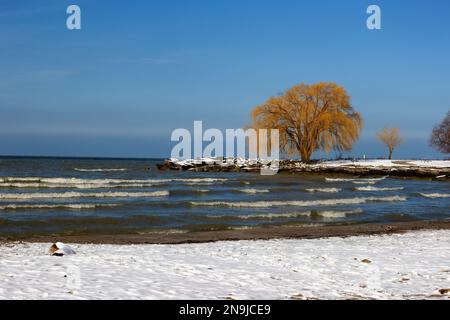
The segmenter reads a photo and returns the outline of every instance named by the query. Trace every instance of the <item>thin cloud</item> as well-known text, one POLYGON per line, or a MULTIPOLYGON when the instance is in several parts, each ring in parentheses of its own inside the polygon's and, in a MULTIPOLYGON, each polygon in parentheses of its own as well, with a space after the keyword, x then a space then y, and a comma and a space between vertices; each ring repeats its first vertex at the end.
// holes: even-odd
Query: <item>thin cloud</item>
POLYGON ((9 86, 13 84, 19 84, 24 83, 35 82, 50 81, 59 79, 66 78, 79 73, 79 70, 67 69, 50 68, 48 69, 32 70, 24 71, 20 71, 8 73, 0 73, 0 86, 9 86))
POLYGON ((123 64, 129 64, 152 65, 163 65, 182 64, 189 60, 196 53, 183 51, 181 52, 168 54, 164 56, 137 57, 132 58, 128 57, 119 57, 111 58, 107 60, 108 63, 123 64))
POLYGON ((0 12, 0 18, 12 18, 26 16, 34 15, 51 12, 58 10, 59 10, 59 7, 51 6, 53 7, 28 8, 27 8, 12 10, 0 12))
POLYGON ((152 65, 158 65, 175 64, 182 63, 178 60, 176 59, 166 58, 150 57, 147 57, 143 58, 116 58, 108 59, 107 62, 117 64, 133 64, 152 65))
POLYGON ((111 127, 102 125, 97 123, 96 126, 88 124, 70 123, 55 124, 53 123, 44 124, 20 123, 22 124, 8 122, 10 123, 1 123, 0 130, 0 134, 5 135, 42 135, 40 134, 49 135, 85 135, 108 136, 121 136, 125 137, 130 136, 146 137, 153 136, 167 136, 171 133, 164 129, 150 128, 147 127, 121 128, 117 126, 111 127))

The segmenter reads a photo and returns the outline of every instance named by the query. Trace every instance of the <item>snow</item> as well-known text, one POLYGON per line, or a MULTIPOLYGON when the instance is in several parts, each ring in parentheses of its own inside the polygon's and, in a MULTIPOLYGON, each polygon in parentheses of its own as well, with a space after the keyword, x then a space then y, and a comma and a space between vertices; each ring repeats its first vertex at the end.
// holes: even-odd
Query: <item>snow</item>
POLYGON ((71 245, 77 254, 63 257, 50 256, 47 252, 51 244, 29 243, 8 243, 0 245, 0 299, 220 299, 224 298, 237 299, 347 299, 351 298, 366 299, 450 299, 448 293, 441 294, 438 290, 450 288, 450 231, 424 231, 395 235, 295 240, 246 241, 175 245, 71 245))
MULTIPOLYGON (((393 168, 406 168, 410 167, 429 168, 441 169, 444 168, 450 168, 450 160, 388 160, 375 159, 371 160, 357 160, 353 161, 349 160, 329 161, 325 161, 309 166, 318 168, 325 167, 347 167, 347 166, 372 168, 376 167, 393 168)), ((224 167, 236 165, 240 167, 251 167, 259 164, 268 165, 270 160, 236 158, 227 158, 223 159, 219 158, 204 158, 180 160, 172 157, 170 160, 174 165, 189 166, 205 164, 209 165, 218 164, 224 167)), ((306 165, 299 162, 295 165, 300 168, 306 165)))
POLYGON ((357 161, 343 160, 341 161, 328 161, 317 164, 316 166, 325 167, 355 166, 358 167, 410 167, 433 168, 450 168, 450 160, 359 160, 357 161))

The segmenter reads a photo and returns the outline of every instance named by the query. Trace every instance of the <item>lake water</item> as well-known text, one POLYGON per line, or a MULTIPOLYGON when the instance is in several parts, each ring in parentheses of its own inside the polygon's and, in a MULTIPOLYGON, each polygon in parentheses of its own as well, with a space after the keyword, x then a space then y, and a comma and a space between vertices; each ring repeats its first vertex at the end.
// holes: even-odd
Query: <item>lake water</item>
POLYGON ((415 179, 404 179, 385 177, 363 178, 339 177, 327 175, 281 174, 274 176, 262 176, 252 173, 203 173, 158 171, 155 166, 160 160, 69 159, 27 158, 0 158, 0 237, 10 237, 38 235, 103 234, 220 230, 230 228, 244 228, 259 225, 304 225, 313 227, 318 225, 450 219, 450 183, 415 179))

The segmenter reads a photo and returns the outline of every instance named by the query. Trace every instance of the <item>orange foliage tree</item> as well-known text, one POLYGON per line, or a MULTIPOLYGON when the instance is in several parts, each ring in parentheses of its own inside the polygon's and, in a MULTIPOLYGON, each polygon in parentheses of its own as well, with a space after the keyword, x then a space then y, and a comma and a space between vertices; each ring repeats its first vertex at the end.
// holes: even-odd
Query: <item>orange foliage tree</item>
POLYGON ((350 102, 350 97, 344 88, 334 83, 321 83, 314 84, 300 84, 289 89, 278 96, 270 98, 252 111, 252 123, 249 127, 256 129, 278 129, 280 136, 280 148, 290 154, 297 153, 303 162, 309 162, 313 152, 317 150, 328 152, 332 150, 341 151, 351 150, 354 143, 358 140, 362 125, 362 119, 359 113, 355 112, 350 102))
POLYGON ((383 131, 377 134, 378 139, 388 147, 389 155, 388 157, 390 161, 392 158, 392 154, 395 148, 396 148, 402 143, 402 139, 399 134, 399 129, 397 128, 385 128, 383 131))

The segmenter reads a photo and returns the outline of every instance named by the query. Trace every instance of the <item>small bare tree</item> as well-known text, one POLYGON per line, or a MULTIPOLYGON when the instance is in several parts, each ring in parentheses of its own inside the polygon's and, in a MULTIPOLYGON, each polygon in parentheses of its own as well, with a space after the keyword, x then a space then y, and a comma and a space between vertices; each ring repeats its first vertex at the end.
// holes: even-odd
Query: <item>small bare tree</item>
POLYGON ((450 154, 450 110, 447 114, 442 122, 434 127, 430 141, 430 145, 435 148, 439 151, 443 153, 450 154))
POLYGON ((399 129, 397 128, 385 128, 383 131, 377 134, 378 139, 388 147, 389 153, 389 160, 391 160, 393 151, 402 143, 402 139, 399 134, 399 129))

